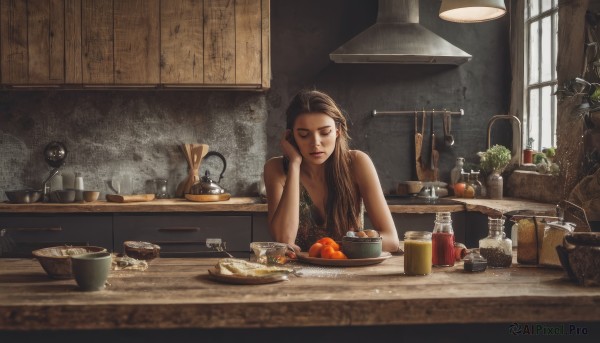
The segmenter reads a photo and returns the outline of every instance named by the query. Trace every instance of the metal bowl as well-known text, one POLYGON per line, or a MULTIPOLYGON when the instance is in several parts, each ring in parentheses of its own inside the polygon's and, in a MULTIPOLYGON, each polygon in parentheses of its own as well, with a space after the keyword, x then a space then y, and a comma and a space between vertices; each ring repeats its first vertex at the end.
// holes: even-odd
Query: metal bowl
POLYGON ((43 193, 39 190, 25 189, 23 190, 18 190, 4 191, 9 201, 13 203, 33 203, 39 201, 43 193))

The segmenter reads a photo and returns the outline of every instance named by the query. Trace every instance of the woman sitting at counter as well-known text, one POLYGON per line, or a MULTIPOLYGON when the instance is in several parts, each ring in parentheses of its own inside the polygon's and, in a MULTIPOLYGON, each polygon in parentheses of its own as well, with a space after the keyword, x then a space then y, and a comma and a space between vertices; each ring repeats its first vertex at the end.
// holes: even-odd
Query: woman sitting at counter
POLYGON ((314 242, 323 237, 331 237, 338 241, 349 230, 357 231, 363 228, 363 202, 374 228, 382 236, 382 246, 384 251, 399 251, 398 235, 390 212, 385 200, 374 164, 367 154, 358 150, 350 150, 348 146, 349 137, 346 119, 332 98, 321 92, 314 90, 305 90, 298 93, 292 100, 286 112, 286 129, 280 142, 283 156, 271 158, 264 166, 264 174, 268 205, 268 219, 270 232, 276 241, 291 244, 297 250, 307 251, 314 242))

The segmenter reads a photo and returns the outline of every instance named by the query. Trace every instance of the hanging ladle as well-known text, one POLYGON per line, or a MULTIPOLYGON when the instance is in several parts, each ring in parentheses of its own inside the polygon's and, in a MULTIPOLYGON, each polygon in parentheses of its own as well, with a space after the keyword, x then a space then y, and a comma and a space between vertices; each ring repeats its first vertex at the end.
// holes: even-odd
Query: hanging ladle
POLYGON ((446 111, 443 115, 443 119, 444 139, 445 145, 449 147, 453 145, 454 144, 454 140, 453 136, 450 132, 451 128, 451 114, 447 112, 446 111))

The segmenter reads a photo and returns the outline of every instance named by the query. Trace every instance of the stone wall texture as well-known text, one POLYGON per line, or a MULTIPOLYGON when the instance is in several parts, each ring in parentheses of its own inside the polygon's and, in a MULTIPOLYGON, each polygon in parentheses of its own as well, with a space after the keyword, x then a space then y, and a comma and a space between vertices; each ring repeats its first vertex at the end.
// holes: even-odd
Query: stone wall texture
MULTIPOLYGON (((336 64, 329 60, 329 53, 372 24, 377 15, 377 2, 371 0, 271 1, 271 32, 272 88, 265 92, 189 90, 40 90, 34 91, 0 90, 0 189, 38 188, 50 170, 43 158, 44 147, 51 141, 63 141, 70 151, 63 172, 66 176, 78 171, 83 176, 86 188, 110 192, 106 181, 122 175, 131 175, 135 192, 145 192, 153 178, 168 178, 171 194, 187 174, 187 164, 180 148, 181 143, 205 143, 226 157, 227 169, 220 184, 235 196, 255 196, 265 160, 279 154, 279 142, 284 126, 287 101, 301 88, 316 88, 329 93, 340 105, 351 121, 351 147, 366 151, 375 163, 384 191, 391 192, 400 181, 416 179, 414 163, 414 116, 388 117, 371 117, 371 110, 464 109, 466 115, 452 118, 452 132, 456 143, 450 147, 443 146, 442 117, 436 117, 435 127, 440 155, 440 179, 447 182, 456 157, 465 157, 467 162, 478 163, 476 153, 485 149, 487 124, 490 116, 507 113, 509 105, 510 67, 508 56, 508 18, 477 24, 459 24, 442 21, 437 15, 441 1, 420 1, 420 22, 424 26, 473 56, 472 60, 460 66, 422 65, 336 64)), ((497 122, 492 133, 492 144, 511 144, 510 129, 507 123, 497 122)), ((220 160, 211 158, 202 163, 201 174, 206 169, 217 175, 222 165, 220 160)))

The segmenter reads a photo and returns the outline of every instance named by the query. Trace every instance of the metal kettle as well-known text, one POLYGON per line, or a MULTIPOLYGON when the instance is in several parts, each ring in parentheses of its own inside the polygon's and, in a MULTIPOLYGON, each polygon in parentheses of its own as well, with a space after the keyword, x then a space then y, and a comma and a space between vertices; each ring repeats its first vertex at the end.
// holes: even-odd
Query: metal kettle
POLYGON ((221 180, 226 169, 226 161, 223 155, 215 151, 211 151, 206 154, 204 158, 211 156, 217 156, 222 160, 223 164, 223 168, 220 174, 217 183, 211 179, 209 170, 206 170, 205 175, 200 178, 200 180, 193 184, 189 192, 194 195, 213 195, 226 194, 225 190, 218 184, 221 180))

